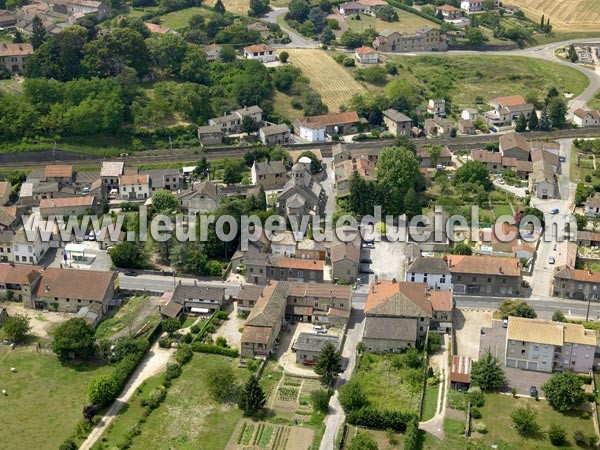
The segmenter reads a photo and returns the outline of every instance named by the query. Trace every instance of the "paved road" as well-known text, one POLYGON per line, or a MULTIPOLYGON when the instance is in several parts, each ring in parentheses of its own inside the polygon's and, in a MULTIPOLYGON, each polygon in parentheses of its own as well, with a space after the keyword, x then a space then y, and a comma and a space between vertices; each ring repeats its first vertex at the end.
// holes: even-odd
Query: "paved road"
POLYGON ((353 303, 353 308, 344 347, 342 353, 342 357, 345 365, 345 369, 338 379, 335 392, 330 401, 328 414, 325 419, 326 427, 320 446, 320 450, 332 450, 334 446, 336 435, 345 418, 345 415, 338 399, 339 388, 350 379, 356 363, 356 346, 361 340, 365 323, 364 311, 357 308, 357 304, 353 303))
POLYGON ((133 277, 124 275, 120 272, 119 277, 119 284, 121 289, 134 290, 147 290, 153 292, 164 292, 168 290, 173 290, 179 282, 184 285, 194 285, 194 281, 199 285, 218 287, 226 287, 225 296, 236 296, 240 288, 240 283, 236 282, 202 281, 191 278, 184 278, 155 275, 140 275, 133 277))
MULTIPOLYGON (((317 48, 317 44, 311 40, 303 37, 286 25, 281 25, 280 23, 281 28, 289 35, 291 42, 287 44, 274 44, 273 47, 278 48, 317 48)), ((264 19, 268 22, 278 24, 278 19, 281 15, 285 15, 289 11, 287 7, 281 8, 272 8, 270 12, 265 15, 264 19)))

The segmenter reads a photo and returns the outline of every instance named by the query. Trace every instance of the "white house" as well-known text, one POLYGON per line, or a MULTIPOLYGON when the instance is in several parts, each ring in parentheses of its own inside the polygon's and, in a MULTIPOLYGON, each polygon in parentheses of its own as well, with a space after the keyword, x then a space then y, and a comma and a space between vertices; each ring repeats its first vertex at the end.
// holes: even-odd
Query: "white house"
POLYGON ((470 121, 474 122, 478 120, 478 110, 473 108, 467 108, 462 110, 461 117, 464 120, 470 120, 470 121))
POLYGON ((29 216, 26 227, 22 227, 14 233, 11 243, 14 263, 29 264, 38 264, 50 247, 49 237, 45 229, 45 224, 40 223, 41 216, 38 212, 34 212, 29 216), (39 232, 29 233, 33 236, 28 236, 24 229, 36 230, 36 224, 39 224, 39 232))
POLYGON ((429 101, 427 107, 427 112, 433 115, 442 117, 445 116, 445 99, 441 98, 437 98, 439 99, 429 99, 429 101))
POLYGON ((271 253, 274 255, 279 255, 289 257, 295 256, 296 248, 296 241, 292 232, 290 231, 285 231, 281 232, 274 232, 271 241, 271 253))
POLYGON ((355 57, 360 63, 365 64, 378 64, 378 52, 371 47, 363 46, 355 50, 355 57))
POLYGON ((589 111, 579 108, 574 112, 573 119, 573 123, 579 127, 583 127, 600 126, 600 111, 589 111))
POLYGON ((440 258, 423 257, 419 256, 411 263, 406 272, 406 282, 412 282, 427 283, 429 288, 437 290, 449 290, 452 288, 451 275, 447 262, 440 258))
POLYGON ((264 44, 256 44, 258 45, 253 45, 243 48, 244 58, 249 59, 255 59, 261 61, 262 63, 271 62, 277 60, 277 55, 274 48, 264 44))
POLYGON ((468 12, 476 12, 483 11, 483 0, 462 0, 461 3, 461 9, 468 12))
POLYGON ((296 120, 295 130, 301 138, 310 142, 321 142, 325 141, 327 135, 336 135, 351 134, 356 132, 356 124, 361 120, 355 111, 338 113, 315 116, 302 117, 296 120))
POLYGON ((121 175, 119 178, 119 189, 120 195, 123 200, 136 200, 147 199, 150 195, 151 190, 150 187, 150 179, 148 174, 134 174, 132 175, 121 175))

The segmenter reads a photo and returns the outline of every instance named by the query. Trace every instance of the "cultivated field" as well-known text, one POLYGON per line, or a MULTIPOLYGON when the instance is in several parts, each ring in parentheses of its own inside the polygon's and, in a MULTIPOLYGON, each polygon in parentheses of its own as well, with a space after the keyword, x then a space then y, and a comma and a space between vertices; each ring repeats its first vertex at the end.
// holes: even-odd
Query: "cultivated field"
POLYGON ((301 69, 304 74, 310 81, 311 86, 322 96, 324 102, 328 107, 330 112, 339 112, 340 105, 347 104, 354 94, 366 93, 368 91, 353 78, 349 72, 336 62, 322 50, 312 49, 291 49, 287 50, 290 56, 289 62, 301 69))
POLYGON ((398 21, 392 22, 387 22, 371 16, 364 15, 360 15, 360 20, 355 20, 357 16, 351 16, 345 19, 345 21, 349 28, 357 32, 361 32, 369 28, 373 28, 379 32, 386 30, 396 31, 402 33, 413 33, 420 28, 424 26, 436 26, 436 24, 428 20, 416 15, 402 10, 396 9, 399 19, 398 21))
MULTIPOLYGON (((249 0, 222 0, 226 10, 230 12, 242 15, 247 15, 249 7, 249 0)), ((206 0, 203 4, 210 7, 214 7, 216 0, 206 0)))
POLYGON ((512 3, 521 7, 527 16, 535 20, 539 20, 543 14, 547 20, 549 18, 555 30, 563 31, 582 32, 589 32, 600 31, 600 0, 514 0, 512 3))

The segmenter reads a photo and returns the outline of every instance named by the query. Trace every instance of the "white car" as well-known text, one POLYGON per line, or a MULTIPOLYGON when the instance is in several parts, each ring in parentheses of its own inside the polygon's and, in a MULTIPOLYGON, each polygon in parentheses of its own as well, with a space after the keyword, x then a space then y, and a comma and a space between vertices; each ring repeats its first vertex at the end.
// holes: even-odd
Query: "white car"
POLYGON ((548 261, 548 263, 552 265, 553 264, 555 264, 555 258, 553 256, 549 256, 548 261))
POLYGON ((498 179, 497 182, 497 184, 502 185, 504 185, 504 180, 502 179, 498 179))

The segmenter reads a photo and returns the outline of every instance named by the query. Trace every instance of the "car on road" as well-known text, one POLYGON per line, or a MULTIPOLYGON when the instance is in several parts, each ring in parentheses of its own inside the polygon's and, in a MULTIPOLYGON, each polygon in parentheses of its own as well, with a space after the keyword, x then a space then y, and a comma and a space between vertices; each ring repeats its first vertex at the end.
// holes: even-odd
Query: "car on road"
POLYGON ((505 185, 503 184, 505 183, 503 179, 498 179, 497 182, 497 184, 501 185, 505 185))
POLYGON ((373 274, 375 273, 373 269, 369 268, 361 268, 359 272, 361 273, 368 274, 373 274))
POLYGON ((555 208, 551 210, 550 213, 550 214, 554 215, 559 213, 559 210, 556 208, 555 208))
POLYGON ((548 259, 548 263, 551 264, 555 264, 555 258, 553 256, 549 256, 548 259))
POLYGON ((364 258, 360 260, 360 263, 367 264, 372 264, 373 261, 369 258, 364 258))
POLYGON ((125 276, 136 277, 138 275, 137 272, 133 271, 125 271, 124 274, 125 276))
POLYGON ((536 386, 531 386, 530 389, 530 396, 532 397, 536 397, 538 396, 538 392, 536 386))
POLYGON ((566 162, 566 157, 562 156, 559 156, 559 162, 566 162))

